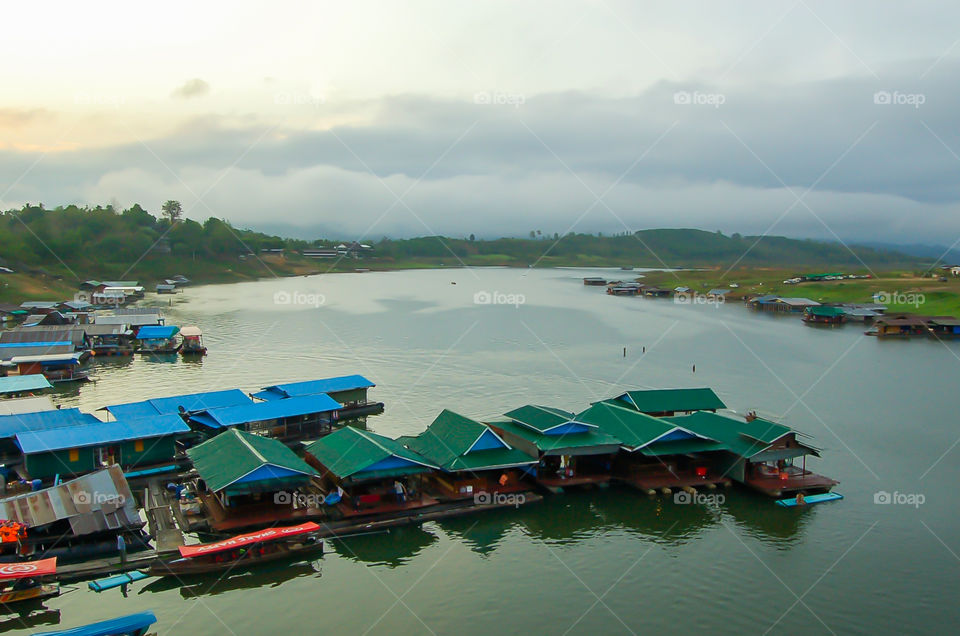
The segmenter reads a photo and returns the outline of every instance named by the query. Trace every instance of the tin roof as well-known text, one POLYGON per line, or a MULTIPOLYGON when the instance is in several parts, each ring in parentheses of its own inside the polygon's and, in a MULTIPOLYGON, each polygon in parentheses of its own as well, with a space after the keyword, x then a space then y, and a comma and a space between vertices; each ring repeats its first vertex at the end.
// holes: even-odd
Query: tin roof
POLYGON ((724 409, 727 407, 711 388, 681 388, 677 389, 638 390, 625 392, 614 399, 643 413, 655 413, 724 409))
POLYGON ((5 415, 0 415, 0 437, 13 437, 20 432, 54 429, 66 427, 97 424, 101 421, 91 414, 81 412, 76 408, 65 408, 55 410, 5 415))
POLYGON ((206 483, 209 490, 215 492, 231 487, 261 468, 269 468, 259 473, 257 481, 261 483, 279 482, 293 475, 305 480, 317 472, 280 441, 244 432, 234 429, 229 430, 187 451, 199 475, 206 483))
POLYGON ((344 391, 362 388, 375 387, 374 383, 361 375, 349 375, 337 377, 281 384, 264 387, 262 391, 253 394, 254 397, 266 400, 272 400, 292 397, 344 391))
POLYGON ((202 409, 191 414, 190 420, 214 428, 226 427, 255 422, 335 411, 344 406, 325 394, 320 394, 263 402, 256 402, 235 406, 202 409))
POLYGON ((110 422, 99 422, 35 431, 26 431, 18 433, 15 437, 17 442, 24 454, 33 454, 65 449, 99 445, 124 441, 160 437, 191 432, 189 428, 179 415, 159 415, 154 417, 110 422))
POLYGON ((567 432, 582 432, 589 428, 597 428, 593 425, 577 421, 574 414, 556 408, 536 405, 526 405, 503 414, 508 418, 520 425, 542 434, 561 434, 567 432))
POLYGON ((367 476, 382 478, 418 473, 438 468, 425 458, 405 447, 396 440, 350 426, 346 426, 308 445, 305 451, 310 454, 335 476, 341 479, 353 478, 361 479, 367 476))
POLYGON ((405 438, 405 446, 438 465, 443 469, 449 472, 492 469, 535 464, 537 460, 509 445, 485 424, 444 409, 434 420, 427 429, 417 436, 405 438))
POLYGON ((0 377, 0 394, 6 394, 41 390, 53 387, 43 374, 32 374, 30 375, 0 377))
POLYGON ((253 404, 254 402, 242 391, 238 389, 225 390, 197 393, 160 398, 155 398, 143 401, 108 406, 103 408, 117 418, 130 418, 147 417, 159 414, 179 413, 182 407, 187 413, 201 410, 253 404))

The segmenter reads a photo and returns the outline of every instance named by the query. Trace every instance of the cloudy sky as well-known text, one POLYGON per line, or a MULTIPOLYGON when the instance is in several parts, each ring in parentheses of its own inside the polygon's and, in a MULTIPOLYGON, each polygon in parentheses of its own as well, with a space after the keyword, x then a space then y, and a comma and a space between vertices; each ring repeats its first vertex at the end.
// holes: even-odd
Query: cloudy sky
POLYGON ((960 6, 952 2, 798 1, 690 2, 579 1, 273 2, 235 2, 227 13, 209 3, 18 3, 6 7, 0 50, 4 85, 0 95, 0 204, 5 209, 28 202, 141 204, 156 213, 164 199, 179 199, 191 218, 223 217, 235 224, 302 235, 368 238, 436 234, 492 236, 680 227, 833 239, 952 244, 960 235, 960 6))

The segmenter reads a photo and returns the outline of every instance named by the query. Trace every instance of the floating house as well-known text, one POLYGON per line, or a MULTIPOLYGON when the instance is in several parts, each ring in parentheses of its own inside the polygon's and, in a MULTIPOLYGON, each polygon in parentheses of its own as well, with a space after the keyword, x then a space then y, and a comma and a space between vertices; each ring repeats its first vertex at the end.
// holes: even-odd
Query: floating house
POLYGON ((25 375, 0 377, 0 397, 7 398, 19 397, 28 395, 48 389, 53 387, 49 381, 41 374, 34 374, 32 375, 25 375))
POLYGON ((41 354, 43 355, 18 355, 4 362, 4 366, 15 367, 18 375, 43 374, 51 383, 57 383, 79 381, 85 381, 89 379, 89 371, 82 366, 91 355, 88 351, 82 352, 41 354))
POLYGON ((960 338, 960 319, 950 316, 934 316, 928 322, 928 328, 932 336, 936 338, 960 338))
POLYGON ((644 287, 642 292, 644 296, 651 297, 667 297, 673 294, 673 290, 665 289, 651 286, 649 287, 644 287))
POLYGON ((831 490, 838 482, 805 469, 807 455, 820 456, 819 450, 801 441, 801 434, 783 425, 761 418, 746 421, 702 411, 687 415, 663 418, 668 422, 703 438, 715 440, 721 445, 720 452, 715 454, 714 470, 738 482, 765 494, 776 497, 795 492, 822 492, 831 490))
POLYGON ((614 460, 614 478, 652 494, 659 490, 677 488, 714 487, 718 484, 726 485, 731 480, 714 468, 709 454, 725 448, 718 440, 684 428, 663 417, 654 417, 610 401, 597 403, 576 416, 577 420, 595 425, 600 430, 620 440, 621 451, 614 460))
POLYGON ((429 475, 429 485, 441 498, 448 499, 476 498, 481 495, 491 496, 500 493, 520 492, 529 489, 523 478, 525 469, 538 463, 538 459, 512 447, 487 425, 445 409, 439 414, 425 431, 414 437, 407 437, 400 440, 406 447, 440 467, 440 471, 429 475))
POLYGON ((504 440, 512 446, 539 460, 534 472, 536 481, 545 488, 556 491, 565 487, 608 483, 611 477, 613 459, 620 447, 620 440, 598 429, 596 425, 578 421, 573 414, 556 408, 528 404, 505 414, 506 421, 487 422, 489 426, 504 440))
MULTIPOLYGON (((58 426, 43 426, 37 430, 21 431, 14 436, 23 457, 22 473, 25 478, 47 480, 56 476, 71 477, 94 471, 115 464, 126 470, 141 470, 168 464, 174 460, 176 453, 176 440, 192 431, 178 415, 161 415, 148 418, 101 422, 92 416, 84 414, 83 421, 72 425, 58 426)), ((38 418, 43 424, 44 414, 39 413, 38 418)))
POLYGON ((874 327, 866 332, 867 335, 874 335, 878 337, 906 337, 929 335, 928 322, 931 317, 909 314, 889 314, 874 320, 874 327))
POLYGON ((232 406, 213 408, 201 408, 189 414, 189 422, 209 434, 216 434, 227 428, 237 428, 249 433, 255 433, 288 442, 296 442, 321 436, 330 433, 338 418, 338 412, 343 406, 326 394, 319 394, 232 406))
POLYGON ((439 501, 424 493, 424 477, 428 472, 440 469, 437 465, 402 445, 399 441, 350 426, 346 426, 307 446, 305 459, 321 473, 326 490, 343 492, 341 501, 337 505, 341 514, 346 517, 403 511, 434 505, 439 501))
POLYGON ((89 349, 89 341, 84 330, 75 326, 39 326, 35 327, 19 327, 13 330, 0 332, 0 360, 9 360, 16 357, 83 352, 89 349))
POLYGON ((830 306, 821 305, 817 306, 807 307, 804 310, 803 321, 809 324, 828 324, 832 325, 845 323, 847 317, 845 308, 835 306, 830 306))
POLYGON ((145 313, 115 313, 114 315, 104 316, 98 315, 95 322, 99 325, 120 325, 127 326, 133 329, 143 326, 163 325, 165 320, 162 315, 155 310, 145 313))
POLYGON ((756 310, 789 313, 797 313, 804 312, 807 308, 816 307, 821 304, 808 298, 787 297, 783 297, 775 295, 763 295, 749 299, 746 303, 748 307, 756 310))
POLYGON ((0 462, 12 466, 22 463, 22 452, 16 442, 16 436, 21 433, 51 429, 82 426, 100 423, 98 419, 92 415, 80 412, 78 408, 65 408, 39 412, 18 413, 0 416, 0 462))
POLYGON ((282 443, 275 440, 233 429, 186 451, 198 474, 197 490, 207 510, 211 527, 217 530, 245 527, 274 525, 279 520, 310 516, 312 511, 294 506, 293 493, 308 486, 316 475, 316 471, 282 443))
POLYGON ((714 412, 719 409, 726 409, 727 407, 711 388, 691 388, 689 389, 661 389, 628 391, 606 402, 634 409, 642 413, 657 417, 702 411, 709 411, 714 412))
POLYGON ((142 401, 107 406, 103 408, 117 419, 140 418, 168 414, 180 414, 185 415, 204 410, 256 404, 244 392, 238 389, 195 393, 159 398, 154 398, 142 401))
POLYGON ((178 353, 180 346, 177 337, 180 328, 176 326, 160 325, 147 325, 141 327, 137 330, 136 337, 139 346, 138 352, 142 354, 161 354, 178 353))
POLYGON ((726 298, 726 296, 730 293, 730 289, 722 288, 715 288, 707 291, 706 297, 708 300, 719 301, 723 302, 726 298))
POLYGON ((603 278, 599 277, 586 277, 582 279, 585 286, 604 286, 607 284, 607 280, 603 278))
POLYGON ((608 285, 606 294, 620 296, 631 296, 640 295, 644 286, 638 283, 628 283, 619 283, 608 285))
POLYGON ((108 324, 98 324, 85 324, 83 328, 89 340, 89 346, 94 356, 106 356, 131 355, 134 351, 134 343, 133 332, 124 325, 108 324))
POLYGON ((362 375, 349 375, 330 378, 274 385, 266 387, 251 396, 265 401, 269 401, 322 394, 327 395, 342 405, 340 419, 344 419, 383 412, 384 403, 368 401, 368 390, 376 385, 362 375))
POLYGON ((175 284, 156 284, 156 294, 174 294, 178 292, 177 288, 175 284))

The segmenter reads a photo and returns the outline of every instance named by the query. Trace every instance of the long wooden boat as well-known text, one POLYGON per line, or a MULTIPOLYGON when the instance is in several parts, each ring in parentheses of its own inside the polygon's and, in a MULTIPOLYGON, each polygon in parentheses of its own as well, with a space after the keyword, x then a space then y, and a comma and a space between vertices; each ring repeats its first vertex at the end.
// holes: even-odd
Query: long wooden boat
POLYGON ((179 547, 181 558, 153 563, 148 570, 149 574, 159 576, 201 574, 224 570, 240 570, 275 561, 304 559, 323 550, 323 541, 314 535, 322 529, 317 523, 309 522, 297 526, 277 527, 237 536, 219 542, 179 547))
POLYGON ((58 596, 61 588, 55 583, 44 583, 40 581, 41 577, 53 576, 56 572, 56 557, 47 559, 4 564, 0 565, 0 604, 5 606, 21 602, 41 600, 47 598, 58 596))

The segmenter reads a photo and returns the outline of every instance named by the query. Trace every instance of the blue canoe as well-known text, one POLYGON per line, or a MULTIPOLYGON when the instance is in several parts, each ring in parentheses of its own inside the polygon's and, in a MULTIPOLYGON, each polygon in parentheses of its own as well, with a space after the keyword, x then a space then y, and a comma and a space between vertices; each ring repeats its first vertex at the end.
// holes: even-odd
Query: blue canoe
POLYGON ((149 575, 139 571, 133 571, 89 582, 88 588, 98 593, 105 590, 111 589, 133 582, 148 578, 149 575))
MULTIPOLYGON (((836 493, 825 493, 819 494, 805 496, 805 505, 808 505, 843 499, 843 495, 836 493)), ((776 501, 776 504, 785 507, 797 507, 796 497, 790 497, 792 498, 781 499, 776 501)))
POLYGON ((149 611, 120 617, 63 631, 35 633, 32 636, 144 636, 148 630, 157 620, 153 612, 149 611))

